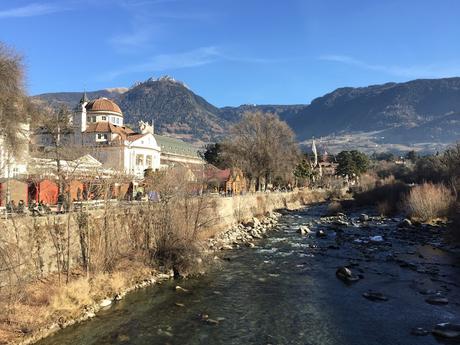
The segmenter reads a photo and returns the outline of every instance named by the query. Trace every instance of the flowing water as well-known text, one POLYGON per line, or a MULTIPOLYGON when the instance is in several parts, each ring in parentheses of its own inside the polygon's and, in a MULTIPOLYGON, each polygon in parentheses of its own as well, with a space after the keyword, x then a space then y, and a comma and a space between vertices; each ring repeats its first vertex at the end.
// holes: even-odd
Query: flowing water
POLYGON ((431 335, 421 336, 411 335, 411 328, 422 327, 429 330, 438 322, 460 322, 460 271, 457 258, 426 243, 422 246, 404 236, 389 239, 390 235, 398 232, 395 221, 376 222, 364 227, 354 224, 340 231, 318 221, 325 207, 320 205, 284 215, 280 220, 277 231, 270 233, 269 237, 257 242, 255 248, 244 248, 224 253, 223 263, 204 276, 182 281, 173 281, 132 293, 109 309, 101 312, 92 320, 63 330, 39 343, 41 345, 90 344, 275 344, 356 345, 437 344, 438 340, 431 335), (364 278, 351 285, 345 284, 334 275, 338 266, 351 264, 354 271, 364 278), (314 236, 301 236, 295 232, 299 225, 307 223, 313 228, 323 228, 329 236, 323 240, 314 236), (425 303, 426 290, 440 291, 449 298, 449 304, 440 306, 425 303), (388 297, 388 301, 376 302, 365 299, 362 294, 369 290, 380 291, 388 297), (360 239, 367 239, 372 235, 384 235, 386 242, 381 244, 361 243, 360 239), (219 323, 202 321, 203 313, 219 323), (173 288, 178 284, 190 292, 177 291, 173 288))

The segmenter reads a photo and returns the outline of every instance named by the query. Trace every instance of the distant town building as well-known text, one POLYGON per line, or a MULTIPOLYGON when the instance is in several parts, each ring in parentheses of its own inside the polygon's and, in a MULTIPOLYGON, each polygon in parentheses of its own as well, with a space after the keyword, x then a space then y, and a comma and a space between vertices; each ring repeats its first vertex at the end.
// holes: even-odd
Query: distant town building
POLYGON ((208 190, 218 192, 223 192, 227 194, 237 195, 242 194, 248 191, 246 179, 243 174, 242 170, 238 168, 228 169, 218 169, 216 166, 208 165, 205 170, 204 176, 206 185, 208 190))

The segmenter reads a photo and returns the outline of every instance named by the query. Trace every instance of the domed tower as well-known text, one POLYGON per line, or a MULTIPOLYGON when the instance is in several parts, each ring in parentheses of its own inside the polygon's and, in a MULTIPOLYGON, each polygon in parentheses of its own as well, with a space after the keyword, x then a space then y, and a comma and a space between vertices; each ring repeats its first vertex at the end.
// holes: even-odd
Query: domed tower
POLYGON ((86 111, 86 119, 87 123, 104 122, 108 122, 114 125, 119 126, 123 126, 123 115, 121 110, 117 104, 111 100, 104 98, 98 98, 87 103, 85 107, 86 111))

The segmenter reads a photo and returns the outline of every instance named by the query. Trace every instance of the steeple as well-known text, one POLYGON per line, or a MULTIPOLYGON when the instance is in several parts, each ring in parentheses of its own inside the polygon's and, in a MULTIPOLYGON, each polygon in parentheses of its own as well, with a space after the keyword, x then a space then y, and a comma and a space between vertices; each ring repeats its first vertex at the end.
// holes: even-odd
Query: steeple
POLYGON ((85 90, 80 100, 80 104, 86 103, 89 102, 89 97, 88 99, 87 95, 85 90))
POLYGON ((315 168, 318 164, 318 157, 315 141, 315 140, 313 137, 312 144, 312 150, 314 157, 314 163, 313 165, 315 168))

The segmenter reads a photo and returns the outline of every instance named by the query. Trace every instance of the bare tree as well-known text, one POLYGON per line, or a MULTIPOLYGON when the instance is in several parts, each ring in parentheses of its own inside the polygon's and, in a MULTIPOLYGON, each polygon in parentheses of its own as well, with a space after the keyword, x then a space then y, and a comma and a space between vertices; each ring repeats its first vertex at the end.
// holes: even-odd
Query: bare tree
POLYGON ((46 148, 46 157, 52 159, 56 164, 56 171, 54 172, 58 180, 60 193, 66 188, 66 172, 62 165, 63 161, 70 157, 77 158, 76 155, 83 154, 81 146, 75 147, 71 139, 73 129, 70 122, 70 111, 64 106, 58 109, 47 107, 42 113, 39 121, 40 125, 35 131, 41 140, 43 140, 46 148))
POLYGON ((19 55, 5 45, 0 42, 0 130, 4 140, 3 145, 7 147, 12 154, 19 153, 19 150, 23 145, 18 134, 21 129, 21 123, 27 122, 32 105, 28 99, 24 87, 24 79, 22 59, 19 55))
MULTIPOLYGON (((24 154, 28 149, 28 125, 29 119, 34 118, 36 109, 25 93, 22 58, 10 48, 0 42, 0 171, 4 171, 7 178, 11 178, 11 169, 14 163, 25 158, 24 154)), ((9 180, 7 183, 6 198, 9 202, 9 180)))
POLYGON ((299 161, 300 153, 296 142, 294 133, 286 123, 280 120, 277 115, 258 111, 253 113, 245 113, 242 120, 232 128, 230 134, 223 144, 224 157, 229 160, 233 166, 241 168, 249 178, 255 181, 258 189, 263 189, 263 185, 272 182, 276 179, 284 183, 289 182, 291 178, 296 165, 299 161))

